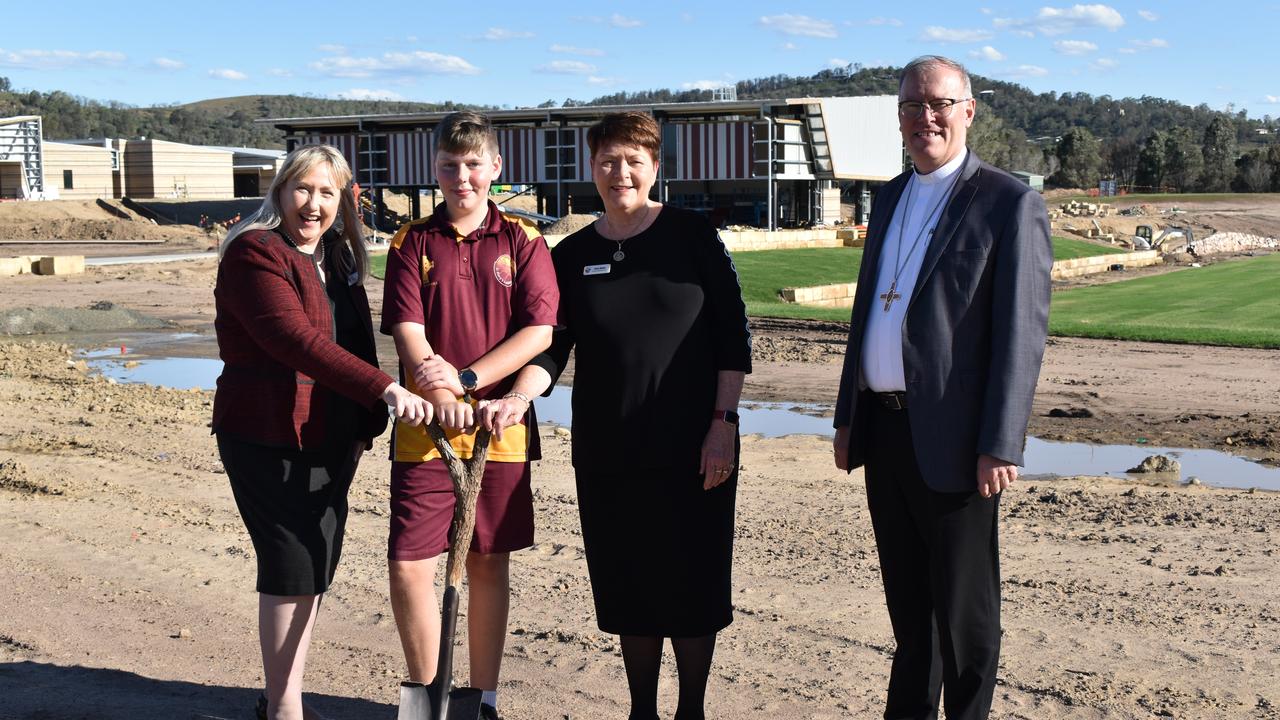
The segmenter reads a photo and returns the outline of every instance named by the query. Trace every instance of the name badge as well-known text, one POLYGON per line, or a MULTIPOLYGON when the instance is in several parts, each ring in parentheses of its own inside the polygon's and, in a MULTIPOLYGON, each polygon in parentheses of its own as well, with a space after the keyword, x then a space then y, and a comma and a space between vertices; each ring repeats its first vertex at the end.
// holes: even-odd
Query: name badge
POLYGON ((602 264, 598 265, 588 265, 583 268, 583 276, 589 276, 607 274, 611 273, 611 265, 607 264, 602 264))

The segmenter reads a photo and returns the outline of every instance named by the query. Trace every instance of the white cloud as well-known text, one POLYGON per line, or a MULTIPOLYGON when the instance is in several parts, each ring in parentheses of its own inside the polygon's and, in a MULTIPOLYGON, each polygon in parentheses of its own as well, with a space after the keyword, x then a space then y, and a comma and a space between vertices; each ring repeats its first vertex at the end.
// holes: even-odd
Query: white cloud
POLYGON ((383 53, 382 57, 365 57, 333 56, 309 64, 312 69, 331 77, 354 78, 364 78, 387 74, 409 74, 427 72, 432 73, 469 75, 478 73, 479 69, 460 57, 425 51, 383 53))
POLYGON ((344 55, 347 54, 347 47, 341 44, 322 44, 316 47, 321 52, 332 54, 344 55))
POLYGON ((607 77, 591 75, 586 78, 586 82, 590 85, 608 87, 615 87, 623 82, 623 78, 613 77, 607 77))
POLYGON ((1116 51, 1117 53, 1129 55, 1138 53, 1135 48, 1125 47, 1123 48, 1117 48, 1116 51))
POLYGON ((680 17, 681 21, 685 23, 691 23, 695 21, 695 18, 693 14, 686 12, 681 12, 680 17))
POLYGON ((1141 50, 1161 49, 1169 47, 1169 43, 1165 40, 1160 38, 1153 38, 1149 40, 1133 40, 1132 44, 1136 49, 1141 50))
POLYGON ((969 58, 979 59, 996 62, 1005 60, 1007 56, 988 44, 979 50, 969 51, 969 58))
POLYGON ((163 70, 172 71, 180 70, 185 68, 186 64, 180 61, 164 57, 157 57, 151 61, 151 65, 156 68, 163 70))
POLYGON ((989 15, 993 12, 990 8, 984 7, 980 8, 979 7, 979 12, 985 15, 989 15))
POLYGON ((685 82, 681 84, 681 88, 685 90, 712 90, 734 85, 733 81, 727 80, 699 80, 692 82, 685 82))
POLYGON ((826 20, 814 18, 804 15, 780 14, 782 15, 763 16, 759 18, 759 24, 767 28, 772 29, 785 35, 821 38, 829 39, 839 37, 834 24, 826 20))
POLYGON ((1280 104, 1280 96, 1276 95, 1264 95, 1263 98, 1263 102, 1270 104, 1280 104))
POLYGON ((852 61, 842 58, 834 57, 828 59, 827 66, 831 68, 841 68, 846 67, 852 64, 852 61))
POLYGON ((208 71, 208 76, 226 80, 237 81, 246 80, 248 76, 244 73, 233 69, 225 68, 213 69, 208 71))
POLYGON ((1111 58, 1100 58, 1090 64, 1089 67, 1096 71, 1102 72, 1111 70, 1118 66, 1119 63, 1115 60, 1111 58))
POLYGON ((292 71, 282 68, 271 68, 267 70, 267 74, 276 77, 287 78, 291 78, 294 76, 292 71))
POLYGON ((792 42, 787 41, 789 42, 785 42, 780 46, 782 50, 793 51, 799 49, 799 46, 792 42))
POLYGON ((550 52, 595 57, 603 56, 605 54, 603 50, 595 48, 583 48, 558 44, 554 44, 549 48, 550 52))
POLYGON ((609 23, 614 27, 627 28, 632 28, 642 26, 643 22, 637 19, 627 17, 615 12, 609 19, 609 23))
POLYGON ((1066 55, 1080 55, 1095 52, 1099 47, 1092 42, 1079 40, 1062 40, 1053 42, 1053 47, 1056 52, 1066 55))
POLYGON ((493 41, 502 41, 534 37, 534 33, 527 31, 510 30, 510 29, 495 27, 490 27, 481 37, 486 40, 493 41))
POLYGON ((92 51, 85 53, 63 50, 45 50, 29 49, 10 51, 0 48, 0 67, 10 67, 43 70, 61 69, 72 67, 101 66, 115 66, 124 62, 128 57, 123 53, 111 51, 92 51))
POLYGON ((927 26, 919 38, 927 42, 954 43, 968 43, 979 42, 990 39, 994 35, 990 31, 978 29, 965 29, 947 28, 939 26, 927 26))
POLYGON ((567 74, 590 75, 595 73, 597 69, 595 65, 579 61, 561 60, 557 60, 537 67, 538 71, 557 74, 567 74))
POLYGON ((1020 65, 1001 74, 1004 78, 1019 79, 1035 77, 1042 77, 1048 75, 1049 71, 1045 68, 1034 65, 1020 65))
POLYGON ((339 98, 354 100, 391 101, 404 100, 403 96, 390 90, 380 89, 354 88, 337 94, 339 98))
POLYGON ((886 26, 901 27, 904 22, 896 18, 874 17, 865 21, 865 24, 871 26, 886 26))
POLYGON ((1153 22, 1158 20, 1159 16, 1154 12, 1147 10, 1139 10, 1138 15, 1144 19, 1153 22))
POLYGON ((1076 5, 1068 8, 1042 7, 1035 17, 1026 19, 998 18, 993 21, 994 26, 1001 29, 1018 30, 1034 29, 1047 36, 1055 36, 1087 29, 1098 28, 1114 31, 1126 24, 1120 12, 1109 6, 1100 4, 1076 5))

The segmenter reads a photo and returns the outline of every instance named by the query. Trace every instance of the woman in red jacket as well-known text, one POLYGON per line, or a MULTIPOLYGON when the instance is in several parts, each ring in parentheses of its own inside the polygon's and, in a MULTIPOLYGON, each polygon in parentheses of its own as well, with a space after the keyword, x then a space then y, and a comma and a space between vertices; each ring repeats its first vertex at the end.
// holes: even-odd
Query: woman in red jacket
POLYGON ((385 429, 388 412, 413 425, 431 420, 431 406, 378 369, 366 288, 368 259, 349 187, 352 173, 340 152, 331 146, 304 146, 289 154, 258 211, 231 229, 221 247, 215 294, 217 339, 224 369, 217 383, 212 426, 235 499, 255 548, 258 563, 259 631, 267 687, 257 715, 274 719, 313 717, 302 704, 301 685, 306 655, 321 596, 332 581, 341 551, 347 508, 347 493, 360 456, 385 429))

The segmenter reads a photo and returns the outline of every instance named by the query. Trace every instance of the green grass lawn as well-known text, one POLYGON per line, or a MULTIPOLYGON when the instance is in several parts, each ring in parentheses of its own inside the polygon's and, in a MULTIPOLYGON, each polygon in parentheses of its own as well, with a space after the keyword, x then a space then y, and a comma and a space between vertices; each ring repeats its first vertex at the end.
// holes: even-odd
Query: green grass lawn
MULTIPOLYGON (((1169 273, 1107 284, 1054 292, 1050 320, 1050 333, 1056 335, 1268 348, 1280 348, 1280 253, 1257 258, 1225 262, 1202 268, 1189 268, 1169 273)), ((783 303, 777 295, 782 288, 820 285, 856 281, 862 257, 861 248, 821 248, 811 249, 741 252, 734 255, 750 316, 816 319, 843 322, 849 319, 848 308, 819 308, 783 303)), ((1073 244, 1087 245, 1091 254, 1109 249, 1064 238, 1055 238, 1055 256, 1073 244)), ((382 277, 385 267, 385 254, 371 257, 373 275, 382 277)))
POLYGON ((1083 240, 1054 236, 1052 240, 1054 261, 1128 252, 1127 250, 1117 247, 1105 246, 1083 240))
POLYGON ((811 248, 807 249, 773 250, 734 253, 733 259, 738 270, 749 315, 757 316, 818 319, 825 320, 848 321, 850 313, 848 308, 819 308, 782 302, 778 294, 781 289, 789 287, 805 287, 857 281, 862 255, 862 248, 811 248))
POLYGON ((387 257, 386 253, 380 252, 376 254, 370 254, 370 274, 380 279, 384 279, 387 257))
POLYGON ((1169 273, 1102 285, 1072 289, 1054 293, 1050 317, 1050 333, 1058 335, 1268 348, 1280 348, 1280 253, 1251 259, 1225 262, 1202 268, 1189 268, 1169 273))

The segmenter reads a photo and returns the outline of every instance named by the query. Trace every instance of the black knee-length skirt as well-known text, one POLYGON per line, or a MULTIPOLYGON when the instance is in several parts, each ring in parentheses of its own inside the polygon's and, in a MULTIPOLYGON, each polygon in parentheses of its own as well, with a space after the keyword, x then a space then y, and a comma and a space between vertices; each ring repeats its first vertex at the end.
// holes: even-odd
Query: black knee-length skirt
POLYGON ((265 446, 238 440, 219 434, 217 438, 219 451, 238 508, 252 540, 257 558, 257 592, 284 596, 320 594, 327 590, 332 581, 340 558, 348 510, 347 494, 365 443, 357 441, 336 443, 322 451, 303 451, 265 446))
POLYGON ((703 478, 700 474, 662 470, 609 473, 576 471, 576 480, 583 540, 600 630, 613 634, 670 637, 697 637, 717 632, 732 623, 731 575, 737 478, 736 468, 729 480, 712 490, 703 490, 703 478))

